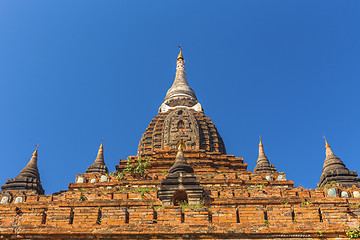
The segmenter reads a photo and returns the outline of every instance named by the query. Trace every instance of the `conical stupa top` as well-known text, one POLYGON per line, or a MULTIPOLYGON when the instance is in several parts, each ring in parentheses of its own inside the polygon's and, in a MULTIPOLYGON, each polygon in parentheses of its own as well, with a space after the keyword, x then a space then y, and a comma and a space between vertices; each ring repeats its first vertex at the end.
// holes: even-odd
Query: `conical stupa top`
POLYGON ((325 141, 326 156, 323 167, 323 172, 334 171, 332 170, 339 169, 346 169, 348 172, 348 170, 343 162, 334 154, 327 141, 324 137, 325 141))
POLYGON ((360 180, 357 176, 357 172, 348 170, 342 160, 335 155, 331 149, 329 144, 328 143, 326 138, 323 139, 325 139, 325 143, 326 155, 323 166, 323 170, 321 175, 320 180, 317 185, 319 186, 317 187, 322 187, 326 185, 327 183, 336 182, 344 185, 345 186, 350 186, 355 185, 360 186, 360 180))
POLYGON ((103 143, 103 139, 99 148, 97 156, 93 164, 87 168, 86 173, 108 173, 108 169, 105 164, 104 159, 103 150, 104 152, 103 143))
POLYGON ((18 176, 29 177, 36 178, 40 179, 40 177, 37 165, 38 150, 38 146, 37 144, 36 149, 33 153, 31 158, 27 165, 22 169, 18 176))
POLYGON ((186 146, 182 139, 181 139, 178 144, 178 151, 176 156, 175 161, 173 165, 169 170, 169 174, 179 172, 192 173, 194 172, 193 168, 189 165, 188 164, 184 155, 184 154, 183 150, 186 146))
POLYGON ((195 94, 188 84, 186 77, 185 66, 185 61, 182 52, 181 48, 183 47, 179 46, 180 52, 177 58, 176 75, 173 83, 170 89, 168 90, 163 103, 159 108, 159 112, 167 112, 168 110, 180 107, 191 108, 197 111, 203 111, 200 102, 199 104, 195 94))
POLYGON ((257 163, 254 169, 254 173, 259 172, 276 172, 276 169, 273 164, 272 166, 270 163, 264 152, 263 144, 262 143, 261 138, 260 136, 259 145, 259 153, 257 161, 257 163))
POLYGON ((6 184, 1 186, 2 191, 10 191, 14 190, 29 191, 35 191, 36 193, 41 195, 44 194, 44 190, 41 185, 40 176, 37 165, 38 150, 38 146, 37 144, 36 149, 33 153, 31 158, 27 165, 21 170, 17 177, 10 179, 6 180, 6 184))
POLYGON ((265 156, 263 145, 261 140, 261 136, 259 142, 259 151, 258 162, 260 158, 261 159, 266 158, 267 160, 266 154, 265 156))

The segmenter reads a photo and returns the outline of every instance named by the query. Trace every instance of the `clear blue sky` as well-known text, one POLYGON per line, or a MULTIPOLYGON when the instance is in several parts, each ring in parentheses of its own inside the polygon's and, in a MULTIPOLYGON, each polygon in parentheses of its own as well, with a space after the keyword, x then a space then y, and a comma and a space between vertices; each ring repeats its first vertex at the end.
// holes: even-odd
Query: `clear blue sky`
POLYGON ((359 100, 360 76, 360 1, 192 1, 0 1, 0 147, 1 153, 0 184, 5 184, 6 179, 15 177, 28 162, 36 144, 40 144, 38 163, 42 182, 47 194, 66 189, 69 182, 73 182, 77 173, 83 173, 94 160, 102 137, 104 137, 105 161, 112 173, 119 160, 135 154, 141 136, 157 111, 173 81, 179 44, 183 45, 188 82, 195 92, 207 115, 214 122, 225 142, 228 154, 244 157, 249 170, 253 171, 258 153, 258 135, 262 135, 266 155, 279 171, 284 171, 296 185, 314 189, 320 177, 325 156, 323 136, 327 137, 334 152, 352 170, 360 170, 359 140, 360 124, 359 100))

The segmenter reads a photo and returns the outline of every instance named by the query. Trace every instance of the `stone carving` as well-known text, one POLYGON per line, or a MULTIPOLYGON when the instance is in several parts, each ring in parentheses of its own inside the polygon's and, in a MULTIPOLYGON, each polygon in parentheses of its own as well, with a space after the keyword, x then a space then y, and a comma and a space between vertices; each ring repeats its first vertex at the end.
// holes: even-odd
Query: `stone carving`
POLYGON ((348 192, 344 191, 341 192, 341 197, 349 197, 349 196, 348 192))
POLYGON ((337 196, 336 189, 334 188, 330 188, 326 191, 328 192, 328 196, 332 197, 336 197, 337 196))
POLYGON ((353 194, 354 198, 360 198, 360 192, 358 191, 354 191, 353 194))
POLYGON ((9 197, 7 196, 3 196, 0 203, 2 204, 10 202, 9 201, 9 197))
POLYGON ((21 197, 16 197, 14 203, 17 204, 15 203, 19 203, 23 202, 23 198, 21 197))
POLYGON ((94 179, 93 177, 90 181, 90 183, 95 183, 96 181, 95 177, 94 179))
POLYGON ((278 174, 277 180, 282 181, 286 181, 286 176, 284 174, 280 174, 279 176, 278 174))
POLYGON ((106 175, 102 175, 100 179, 100 182, 105 182, 109 179, 108 178, 106 175))
POLYGON ((200 137, 198 124, 192 112, 185 109, 179 109, 169 113, 167 117, 165 118, 163 136, 163 140, 162 149, 165 146, 169 146, 173 149, 176 149, 176 145, 180 139, 183 139, 187 147, 189 148, 198 150, 200 148, 199 144, 195 144, 199 142, 200 137))
POLYGON ((205 116, 203 112, 197 112, 191 109, 180 108, 159 114, 153 119, 140 140, 138 148, 138 155, 145 155, 150 153, 157 149, 167 150, 168 149, 176 149, 177 142, 180 138, 184 139, 189 149, 202 149, 209 152, 218 152, 226 154, 225 146, 223 141, 215 126, 209 118, 205 116), (183 121, 185 128, 184 130, 178 129, 179 121, 183 121))
POLYGON ((79 177, 76 179, 76 183, 84 183, 84 178, 83 177, 79 177))

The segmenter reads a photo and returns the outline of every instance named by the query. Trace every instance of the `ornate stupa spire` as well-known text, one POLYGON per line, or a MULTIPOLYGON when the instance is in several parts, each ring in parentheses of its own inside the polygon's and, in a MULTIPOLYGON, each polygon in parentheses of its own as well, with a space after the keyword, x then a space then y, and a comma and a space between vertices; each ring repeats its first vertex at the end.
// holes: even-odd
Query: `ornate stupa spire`
POLYGON ((325 151, 326 155, 325 160, 323 165, 323 169, 320 180, 317 185, 318 187, 322 187, 328 183, 332 182, 336 182, 345 186, 351 187, 349 186, 355 185, 360 186, 360 179, 356 176, 358 175, 356 171, 352 171, 348 170, 343 162, 334 154, 329 145, 325 137, 324 136, 325 142, 325 151))
POLYGON ((171 109, 177 108, 178 107, 182 107, 191 108, 197 111, 202 111, 201 103, 200 105, 195 94, 188 84, 186 77, 185 66, 185 61, 182 52, 182 47, 179 45, 180 51, 177 58, 176 75, 173 83, 171 87, 167 92, 166 96, 163 103, 159 108, 159 112, 166 112, 171 109))
POLYGON ((103 143, 103 138, 101 144, 102 145, 100 145, 97 156, 93 164, 87 168, 86 173, 108 173, 108 169, 105 164, 104 159, 103 150, 104 152, 103 143))
POLYGON ((13 190, 22 190, 29 191, 33 190, 37 192, 36 193, 41 195, 44 194, 44 190, 41 185, 40 176, 37 165, 38 150, 38 146, 37 144, 36 149, 33 153, 31 158, 29 162, 21 171, 18 176, 12 179, 10 179, 6 180, 6 184, 2 186, 1 185, 2 191, 13 190))
POLYGON ((269 161, 264 152, 263 144, 262 143, 261 138, 260 136, 259 147, 259 155, 257 161, 257 163, 255 167, 253 172, 255 173, 262 172, 275 172, 277 171, 273 164, 272 166, 269 161))

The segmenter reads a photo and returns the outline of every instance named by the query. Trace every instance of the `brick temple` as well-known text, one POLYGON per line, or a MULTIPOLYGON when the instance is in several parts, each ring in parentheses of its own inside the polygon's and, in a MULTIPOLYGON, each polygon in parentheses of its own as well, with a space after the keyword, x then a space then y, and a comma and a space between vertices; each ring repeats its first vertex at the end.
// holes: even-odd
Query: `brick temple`
POLYGON ((0 239, 283 239, 347 239, 360 233, 359 225, 360 207, 360 181, 356 171, 350 171, 345 165, 333 152, 325 138, 325 156, 323 170, 316 190, 293 186, 293 181, 287 179, 285 172, 278 172, 276 168, 266 156, 261 138, 259 144, 259 156, 254 171, 248 170, 243 158, 227 154, 224 142, 211 119, 204 114, 203 108, 186 79, 185 62, 181 49, 177 59, 175 79, 158 111, 158 115, 153 118, 140 140, 137 155, 119 161, 115 173, 109 173, 104 158, 104 147, 102 142, 95 160, 84 172, 77 175, 75 182, 68 185, 70 189, 49 195, 44 194, 37 165, 38 148, 36 149, 27 165, 15 178, 9 179, 1 186, 0 199, 0 239))

